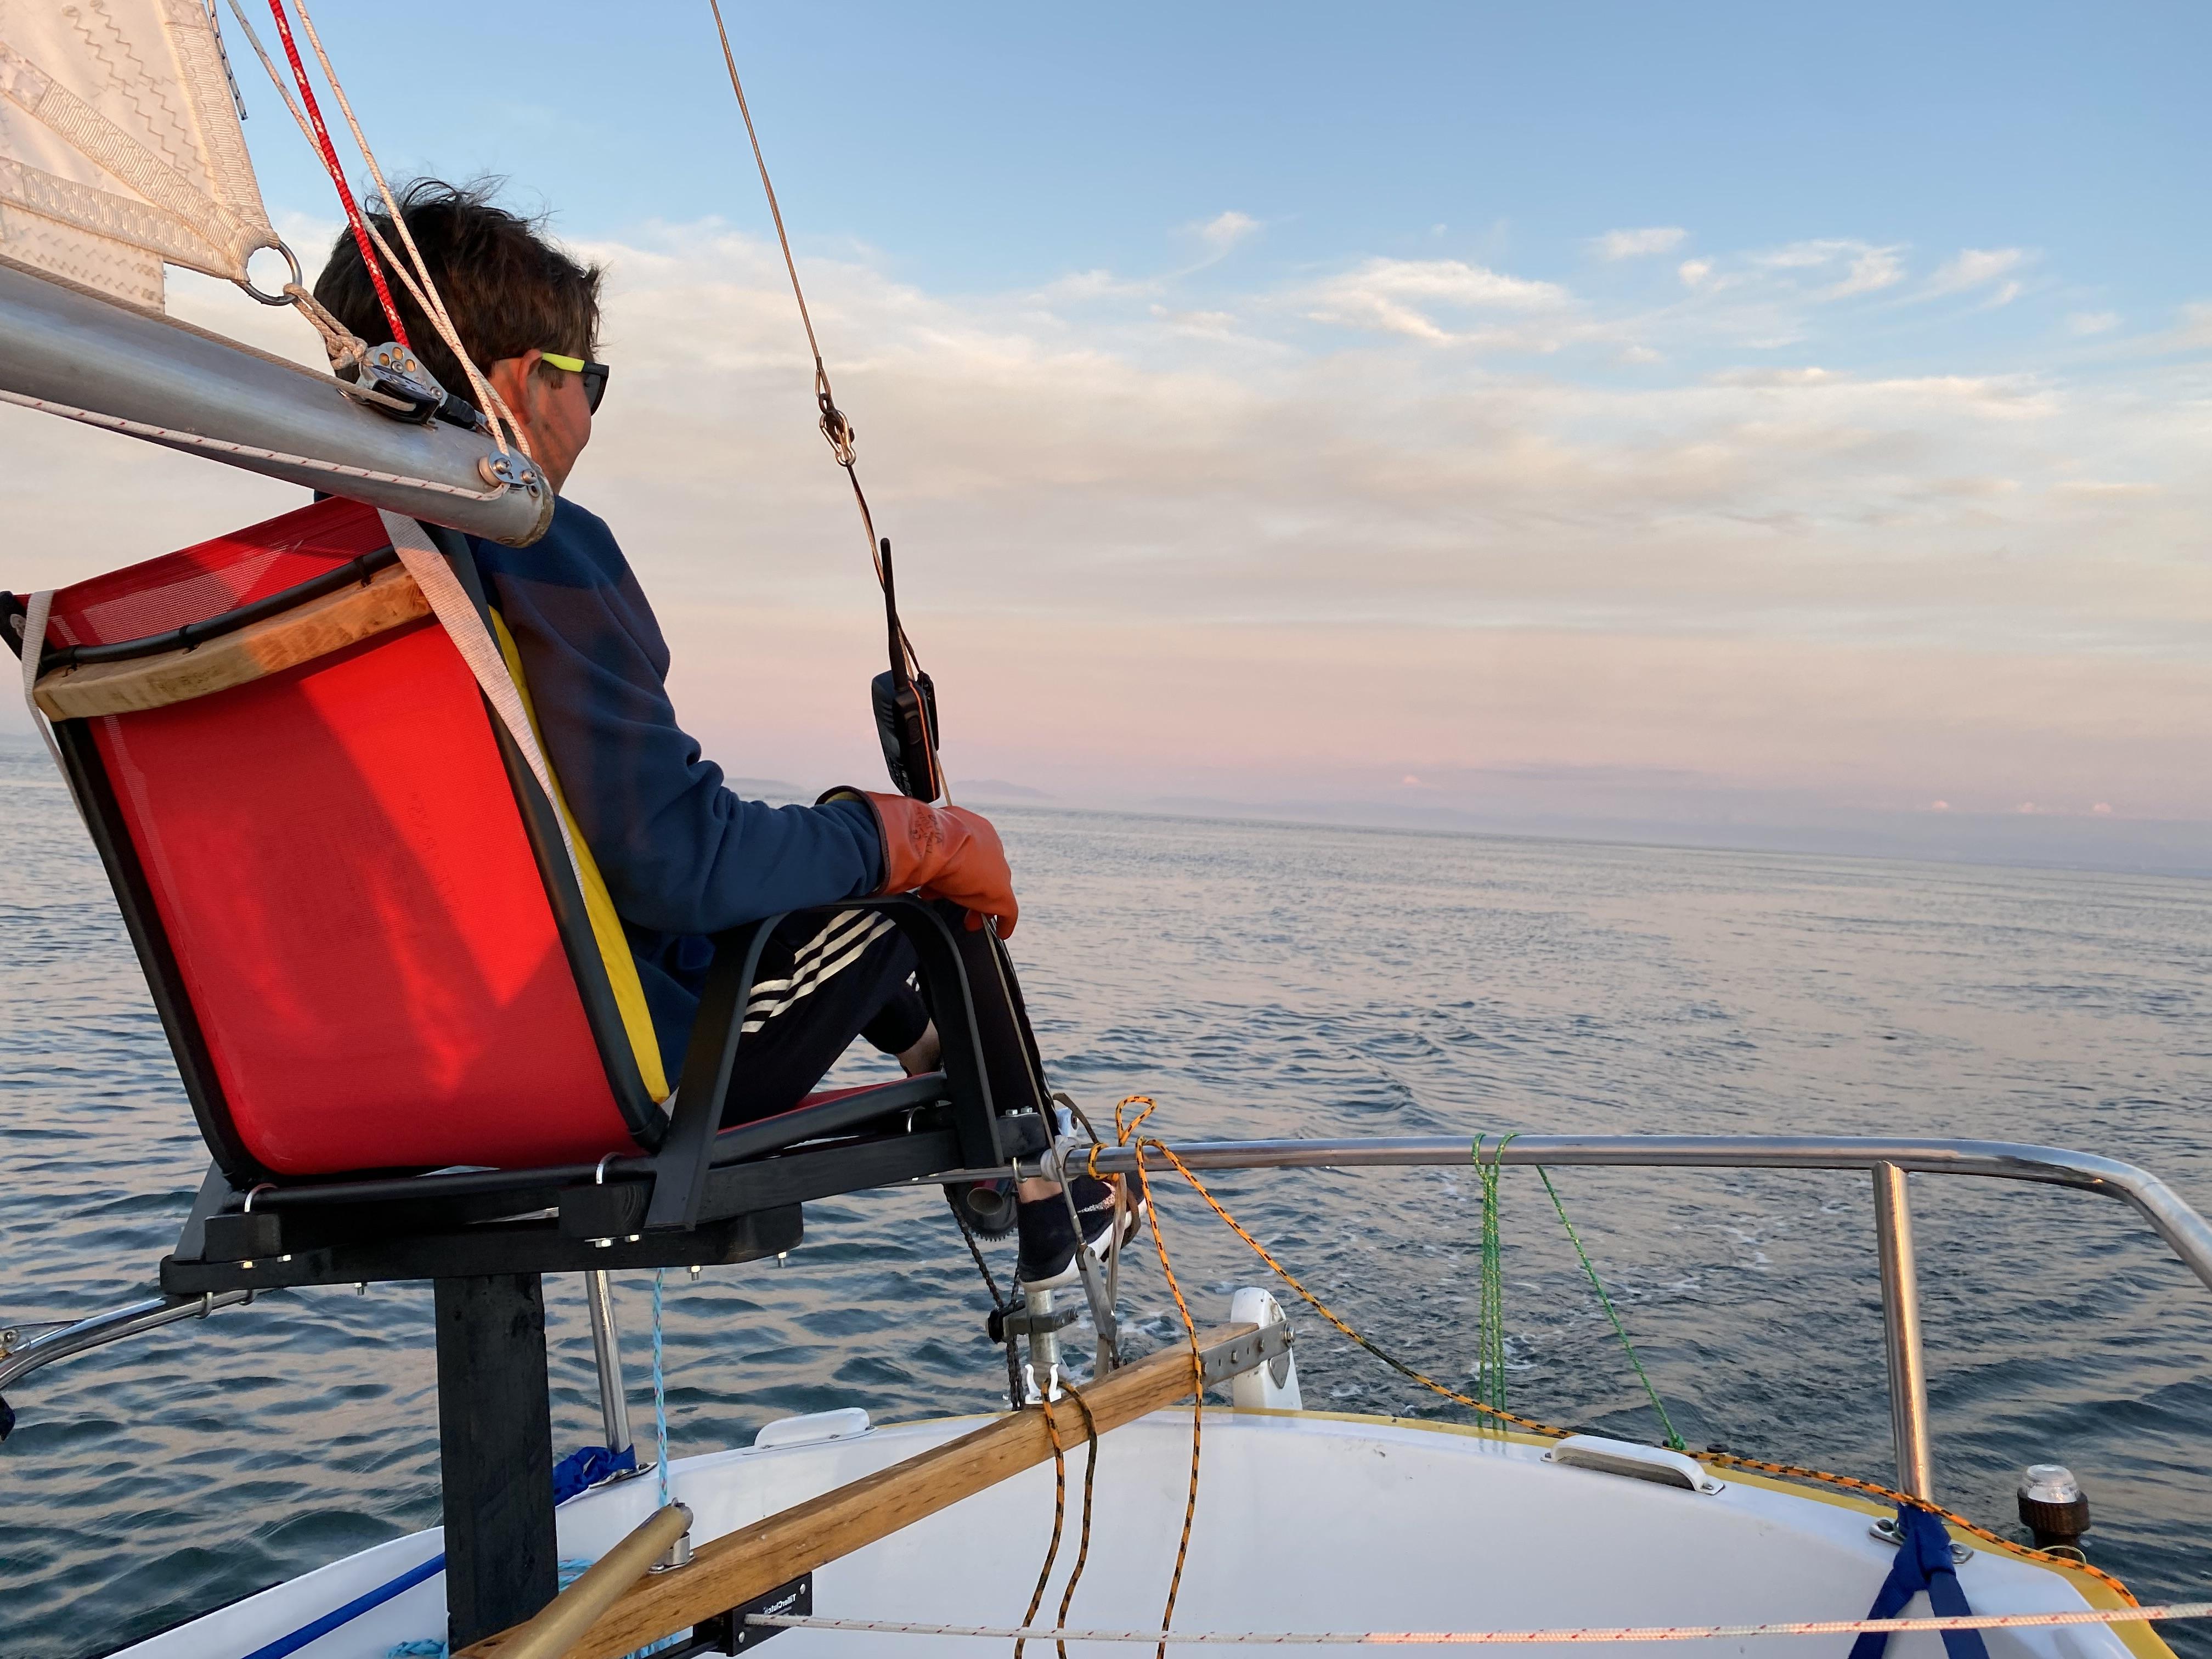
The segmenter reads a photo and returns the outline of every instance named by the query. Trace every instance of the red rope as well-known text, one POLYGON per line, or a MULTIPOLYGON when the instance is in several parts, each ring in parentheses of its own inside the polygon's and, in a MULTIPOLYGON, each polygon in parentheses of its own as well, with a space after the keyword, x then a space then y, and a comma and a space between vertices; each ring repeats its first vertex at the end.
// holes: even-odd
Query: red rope
POLYGON ((325 164, 343 207, 354 236, 383 310, 390 324, 394 343, 411 350, 411 344, 368 235, 366 222, 345 178, 343 169, 326 128, 295 41, 283 0, 270 0, 270 9, 325 164))

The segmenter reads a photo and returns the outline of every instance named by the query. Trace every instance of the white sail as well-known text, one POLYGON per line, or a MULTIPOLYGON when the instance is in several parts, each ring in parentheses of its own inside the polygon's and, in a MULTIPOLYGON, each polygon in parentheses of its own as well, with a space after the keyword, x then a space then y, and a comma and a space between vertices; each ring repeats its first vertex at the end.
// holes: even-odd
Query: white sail
POLYGON ((0 258, 67 279, 105 295, 155 311, 163 307, 165 261, 229 279, 243 278, 247 257, 275 243, 243 138, 228 67, 207 0, 0 0, 0 258))

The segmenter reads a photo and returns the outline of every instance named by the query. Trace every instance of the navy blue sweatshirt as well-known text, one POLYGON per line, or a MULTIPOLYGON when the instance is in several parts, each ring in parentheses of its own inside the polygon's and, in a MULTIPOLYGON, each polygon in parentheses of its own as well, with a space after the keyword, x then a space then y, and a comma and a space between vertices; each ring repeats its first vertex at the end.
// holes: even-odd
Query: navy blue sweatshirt
POLYGON ((665 684, 671 658, 651 608, 610 530, 596 515, 562 498, 544 537, 520 550, 471 538, 477 564, 518 648, 543 742, 574 823, 594 857, 630 941, 671 1085, 676 1081, 712 950, 705 935, 775 913, 873 893, 884 878, 880 836, 872 811, 860 801, 776 807, 740 799, 723 785, 723 773, 678 725, 665 684))

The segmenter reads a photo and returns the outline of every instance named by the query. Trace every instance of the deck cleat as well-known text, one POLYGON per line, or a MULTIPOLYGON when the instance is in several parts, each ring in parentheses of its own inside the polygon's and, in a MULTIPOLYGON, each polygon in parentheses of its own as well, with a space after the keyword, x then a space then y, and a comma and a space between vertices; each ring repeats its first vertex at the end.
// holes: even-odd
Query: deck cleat
POLYGON ((1055 1403, 1063 1396, 1060 1365, 1055 1360, 1048 1365, 1045 1387, 1042 1391, 1038 1389, 1034 1362, 1024 1362, 1023 1368, 1024 1389, 1023 1404, 1026 1407, 1055 1403))

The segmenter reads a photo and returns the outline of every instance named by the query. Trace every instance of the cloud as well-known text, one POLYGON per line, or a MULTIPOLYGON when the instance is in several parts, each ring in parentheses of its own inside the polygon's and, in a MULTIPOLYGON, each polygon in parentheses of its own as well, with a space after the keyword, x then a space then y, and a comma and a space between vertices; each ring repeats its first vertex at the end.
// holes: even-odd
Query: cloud
POLYGON ((2140 341, 2141 349, 2158 353, 2191 352, 2212 348, 2212 301, 2191 301, 2180 307, 2175 325, 2140 341))
POLYGON ((2107 312, 2069 313, 2066 320, 2069 331, 2078 337, 2090 337, 2110 332, 2118 328, 2122 319, 2118 313, 2107 312))
POLYGON ((1232 250, 1258 233, 1261 228, 1259 221, 1242 212, 1231 210, 1225 211, 1191 228, 1206 251, 1209 263, 1225 258, 1232 250))
MULTIPOLYGON (((1921 292, 1929 298, 1961 292, 1998 282, 2024 266, 2032 258, 2026 249, 2008 248, 1962 251, 1938 268, 1921 292)), ((2020 291, 2017 282, 2003 283, 1998 290, 2003 297, 1997 303, 2007 302, 2020 291)))
POLYGON ((1436 343, 1508 343, 1520 340, 1531 349, 1544 349, 1557 343, 1552 336, 1496 330, 1459 331, 1437 319, 1442 312, 1550 313, 1563 310, 1572 302, 1569 292, 1555 284, 1512 276, 1458 260, 1405 260, 1375 258, 1349 271, 1313 285, 1305 294, 1306 314, 1312 320, 1401 335, 1436 343))
POLYGON ((2147 482, 2116 482, 2086 479, 2070 479, 2053 484, 2050 492, 2055 497, 2082 502, 2117 502, 2158 495, 2159 486, 2147 482))
POLYGON ((1887 289, 1903 280, 1904 270, 1899 248, 1866 248, 1853 254, 1846 276, 1826 292, 1825 298, 1838 299, 1887 289))
POLYGON ((1684 228, 1677 227, 1656 227, 1631 229, 1613 229, 1597 238, 1591 244, 1592 251, 1601 259, 1614 261, 1669 252, 1680 246, 1688 234, 1684 228))
POLYGON ((1154 279, 1125 279, 1103 268, 1063 274, 1039 289, 1037 297, 1049 303, 1080 303, 1111 297, 1139 297, 1161 292, 1161 283, 1154 279))
MULTIPOLYGON (((2027 800, 2125 802, 2130 816, 2212 817, 2212 778, 2189 762, 2212 722, 2212 568, 2187 551, 2212 509, 2190 365, 2149 363, 2119 381, 2068 380, 2043 364, 1967 373, 1937 337, 1913 374, 1865 374, 1828 337, 1780 362, 1741 343, 1864 314, 1821 300, 1875 245, 1838 241, 1713 257, 1711 280, 1652 310, 1464 261, 1364 258, 1318 277, 1190 283, 1083 272, 1037 292, 948 295, 897 281, 864 258, 809 260, 806 285, 879 525, 901 550, 902 608, 943 696, 956 775, 1014 777, 1066 794, 1083 776, 1210 793, 1291 764, 1317 779, 1447 781, 1486 767, 1653 768, 1742 787, 1806 788, 1831 801, 1950 802, 1965 816, 2027 800)), ((810 366, 774 244, 699 224, 583 249, 610 265, 606 349, 621 371, 573 487, 619 534, 677 651, 677 701, 719 760, 749 775, 875 776, 852 694, 879 648, 880 616, 844 482, 813 428, 810 366)), ((299 492, 146 446, 0 408, 13 475, 46 481, 10 499, 11 579, 47 586, 289 508, 299 492)), ((313 353, 312 334, 213 283, 176 282, 183 319, 313 353)))
POLYGON ((1234 313, 1220 311, 1198 310, 1179 310, 1156 305, 1150 308, 1152 315, 1181 332, 1215 339, 1237 338, 1241 332, 1238 319, 1234 313))
POLYGON ((1866 251, 1866 244, 1836 239, 1820 239, 1796 241, 1752 255, 1752 264, 1775 270, 1801 270, 1829 266, 1852 252, 1866 251))
POLYGON ((1757 251, 1727 260, 1701 258, 1686 262, 1677 269, 1686 286, 1712 295, 1730 289, 1761 291, 1772 299, 1794 298, 1826 303, 1897 286, 1905 276, 1902 246, 1880 246, 1853 239, 1808 239, 1757 251), (1818 287, 1808 286, 1808 278, 1820 283, 1818 287))

